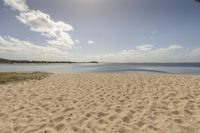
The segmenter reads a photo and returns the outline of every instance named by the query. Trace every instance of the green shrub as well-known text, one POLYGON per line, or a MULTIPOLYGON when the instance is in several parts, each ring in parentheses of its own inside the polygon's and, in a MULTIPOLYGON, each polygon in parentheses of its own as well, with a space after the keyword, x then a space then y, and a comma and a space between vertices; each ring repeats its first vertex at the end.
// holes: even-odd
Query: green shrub
POLYGON ((12 82, 14 82, 28 80, 40 80, 47 77, 49 74, 50 73, 39 72, 25 73, 9 72, 0 72, 0 84, 12 82))

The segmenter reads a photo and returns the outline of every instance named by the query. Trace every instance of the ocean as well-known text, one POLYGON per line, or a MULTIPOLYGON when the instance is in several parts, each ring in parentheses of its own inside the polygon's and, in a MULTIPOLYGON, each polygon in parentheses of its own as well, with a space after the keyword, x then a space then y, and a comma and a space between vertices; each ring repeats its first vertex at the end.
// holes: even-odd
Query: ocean
POLYGON ((105 73, 114 72, 114 73, 121 72, 135 72, 156 73, 176 74, 180 74, 200 75, 200 63, 100 63, 96 64, 79 63, 75 64, 0 64, 0 72, 29 72, 38 71, 54 73, 102 73, 107 72, 105 73))

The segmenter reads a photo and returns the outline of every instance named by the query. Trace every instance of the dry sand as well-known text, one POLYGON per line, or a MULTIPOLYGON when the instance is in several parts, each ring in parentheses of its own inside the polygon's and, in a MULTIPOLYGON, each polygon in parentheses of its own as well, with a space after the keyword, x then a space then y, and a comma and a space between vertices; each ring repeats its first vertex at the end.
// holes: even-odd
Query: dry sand
POLYGON ((151 74, 62 74, 60 75, 53 75, 45 79, 38 81, 29 81, 18 83, 13 83, 5 85, 0 85, 0 133, 200 133, 200 77, 196 76, 173 75, 151 74))

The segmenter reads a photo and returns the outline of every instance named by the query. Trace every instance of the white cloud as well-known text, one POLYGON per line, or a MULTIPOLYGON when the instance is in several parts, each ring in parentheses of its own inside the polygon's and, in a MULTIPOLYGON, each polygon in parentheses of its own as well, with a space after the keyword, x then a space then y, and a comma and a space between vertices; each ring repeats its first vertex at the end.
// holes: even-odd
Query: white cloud
POLYGON ((39 10, 30 10, 26 4, 26 0, 4 0, 5 5, 7 5, 11 7, 13 9, 15 9, 19 11, 19 15, 17 16, 17 20, 29 27, 31 31, 38 32, 42 35, 51 38, 46 42, 50 44, 49 45, 57 47, 62 47, 69 48, 73 47, 74 43, 74 42, 68 32, 73 31, 73 27, 70 25, 62 21, 53 21, 50 16, 50 15, 44 13, 39 10))
POLYGON ((0 36, 0 57, 8 58, 12 59, 16 59, 39 60, 67 60, 69 56, 67 53, 60 50, 59 49, 47 46, 42 46, 26 41, 24 41, 14 38, 7 36, 9 37, 4 37, 0 36))
POLYGON ((89 39, 88 44, 94 44, 94 41, 90 40, 89 39))
POLYGON ((170 50, 182 49, 183 47, 179 45, 172 45, 167 48, 170 50))
POLYGON ((72 48, 74 46, 74 42, 73 41, 69 35, 65 33, 62 34, 66 34, 62 36, 64 37, 60 36, 62 37, 58 37, 55 39, 47 41, 49 45, 53 47, 68 48, 72 48))
POLYGON ((153 50, 151 49, 155 46, 149 44, 145 44, 147 45, 136 46, 136 49, 142 51, 146 51, 153 50))
POLYGON ((93 56, 88 56, 88 59, 91 60, 96 60, 104 62, 183 62, 200 61, 200 48, 196 48, 191 50, 184 49, 182 46, 178 45, 172 45, 168 47, 164 48, 157 48, 152 45, 142 45, 140 46, 136 46, 136 48, 135 49, 123 50, 119 52, 115 53, 111 53, 93 56))
POLYGON ((20 12, 24 12, 29 10, 28 6, 26 5, 26 1, 24 0, 3 0, 5 5, 9 6, 12 8, 10 9, 16 10, 20 12))
POLYGON ((75 42, 76 43, 80 43, 80 40, 76 39, 75 42))
POLYGON ((62 36, 62 34, 69 31, 73 31, 73 30, 72 26, 68 25, 61 21, 55 22, 52 20, 51 19, 49 15, 42 12, 38 10, 37 11, 33 10, 29 10, 31 11, 20 13, 20 15, 16 17, 19 21, 28 26, 29 26, 32 31, 39 32, 48 37, 58 37, 62 36))

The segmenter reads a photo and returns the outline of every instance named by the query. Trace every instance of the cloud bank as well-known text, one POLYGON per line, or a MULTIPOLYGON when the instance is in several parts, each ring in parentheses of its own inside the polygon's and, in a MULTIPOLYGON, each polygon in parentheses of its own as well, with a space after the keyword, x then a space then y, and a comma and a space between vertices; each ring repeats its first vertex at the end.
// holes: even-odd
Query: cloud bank
POLYGON ((69 55, 67 53, 60 50, 56 48, 45 46, 41 46, 27 41, 23 41, 9 36, 5 37, 0 36, 0 57, 1 57, 12 59, 17 59, 30 60, 30 56, 31 58, 31 60, 65 60, 69 59, 69 55), (6 57, 5 56, 6 54, 6 57))
POLYGON ((145 44, 147 45, 141 45, 137 46, 133 49, 123 50, 119 52, 113 53, 104 54, 93 56, 88 56, 89 59, 96 60, 104 62, 196 62, 200 61, 200 48, 196 48, 189 50, 180 45, 171 45, 168 47, 162 48, 154 47, 156 46, 149 44, 145 44))
POLYGON ((30 10, 27 4, 26 5, 26 0, 3 0, 6 5, 12 8, 11 9, 19 11, 19 15, 15 17, 19 20, 19 21, 29 27, 31 31, 37 32, 44 36, 48 37, 50 39, 46 41, 50 46, 54 47, 64 47, 69 48, 73 47, 74 43, 74 42, 68 32, 73 31, 73 27, 70 25, 62 21, 53 21, 50 16, 50 15, 44 13, 39 10, 30 10))

